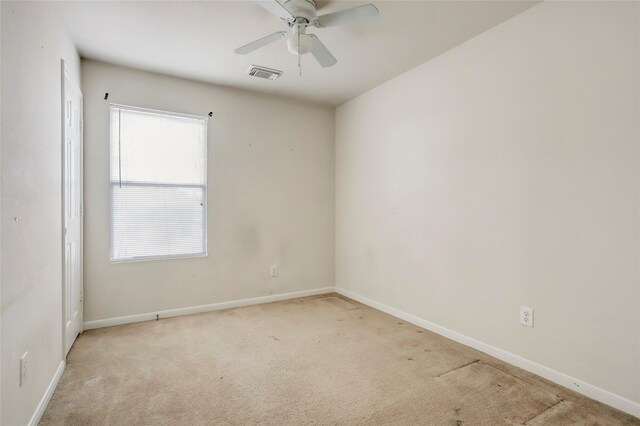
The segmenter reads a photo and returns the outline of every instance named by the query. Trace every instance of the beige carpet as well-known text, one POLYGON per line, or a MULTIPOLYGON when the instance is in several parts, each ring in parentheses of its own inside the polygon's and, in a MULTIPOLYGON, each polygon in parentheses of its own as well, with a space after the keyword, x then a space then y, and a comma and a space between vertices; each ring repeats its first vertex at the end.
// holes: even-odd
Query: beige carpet
POLYGON ((257 424, 288 425, 311 424, 476 425, 547 424, 640 425, 639 420, 471 349, 338 295, 325 295, 288 301, 88 331, 80 336, 68 356, 68 365, 41 423, 45 425, 172 425, 257 424))

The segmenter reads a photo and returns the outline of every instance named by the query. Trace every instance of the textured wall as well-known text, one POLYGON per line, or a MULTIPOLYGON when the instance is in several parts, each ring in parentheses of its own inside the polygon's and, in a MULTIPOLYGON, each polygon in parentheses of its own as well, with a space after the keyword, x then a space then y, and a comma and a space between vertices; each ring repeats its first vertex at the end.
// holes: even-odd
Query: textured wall
POLYGON ((336 284, 343 288, 479 340, 640 403, 639 144, 639 4, 630 2, 545 2, 337 108, 336 125, 336 284), (535 308, 535 328, 519 326, 519 305, 535 308))
POLYGON ((124 68, 93 61, 83 61, 82 69, 85 110, 85 321, 103 319, 240 299, 333 286, 334 280, 334 113, 331 108, 124 68), (199 258, 109 264, 109 102, 114 103, 200 115, 215 112, 208 125, 208 258, 199 258), (279 278, 270 278, 270 264, 279 264, 279 278), (103 99, 105 91, 110 93, 108 102, 103 99))
POLYGON ((1 72, 2 76, 1 149, 1 247, 0 276, 2 301, 1 312, 1 383, 2 393, 0 423, 8 425, 27 424, 63 358, 62 337, 62 203, 61 181, 62 173, 61 59, 65 60, 73 78, 79 83, 80 61, 75 49, 66 35, 55 7, 47 3, 31 2, 2 2, 2 33, 1 72), (25 351, 29 351, 29 371, 26 383, 20 388, 19 381, 20 358, 25 351))

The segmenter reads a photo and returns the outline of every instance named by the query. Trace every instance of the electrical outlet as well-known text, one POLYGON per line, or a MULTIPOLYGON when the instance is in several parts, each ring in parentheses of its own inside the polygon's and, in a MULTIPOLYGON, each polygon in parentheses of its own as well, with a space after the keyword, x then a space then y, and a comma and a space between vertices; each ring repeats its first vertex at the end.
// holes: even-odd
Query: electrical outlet
POLYGON ((270 269, 270 273, 271 277, 277 277, 278 275, 278 265, 271 265, 270 269))
POLYGON ((20 387, 22 387, 26 382, 26 381, 28 374, 28 352, 25 352, 22 356, 20 360, 20 387))
POLYGON ((520 306, 520 324, 525 326, 532 327, 533 327, 533 309, 528 307, 522 306, 520 306))

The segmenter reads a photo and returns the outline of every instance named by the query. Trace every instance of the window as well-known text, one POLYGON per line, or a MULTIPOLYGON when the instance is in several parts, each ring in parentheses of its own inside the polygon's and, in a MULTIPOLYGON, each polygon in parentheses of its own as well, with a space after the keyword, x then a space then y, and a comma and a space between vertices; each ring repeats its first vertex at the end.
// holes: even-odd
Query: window
POLYGON ((206 118, 113 105, 110 109, 110 194, 111 198, 110 257, 112 261, 119 261, 201 256, 207 253, 206 211, 207 183, 207 123, 206 118))

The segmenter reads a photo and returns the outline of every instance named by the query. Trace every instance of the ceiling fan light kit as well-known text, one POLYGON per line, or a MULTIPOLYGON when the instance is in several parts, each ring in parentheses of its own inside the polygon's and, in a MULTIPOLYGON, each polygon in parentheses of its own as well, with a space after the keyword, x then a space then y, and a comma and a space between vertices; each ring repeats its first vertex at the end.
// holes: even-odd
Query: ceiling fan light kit
POLYGON ((377 8, 372 4, 367 4, 324 15, 318 16, 316 10, 316 4, 314 0, 288 0, 282 4, 276 0, 256 1, 262 7, 285 22, 289 27, 288 31, 281 31, 262 38, 236 49, 235 53, 244 55, 265 46, 282 38, 286 38, 289 52, 299 57, 310 52, 322 67, 328 67, 333 66, 337 60, 315 34, 307 34, 308 27, 324 28, 366 21, 376 18, 378 14, 377 8))
POLYGON ((291 54, 298 55, 309 53, 312 47, 312 39, 310 35, 306 34, 306 29, 303 18, 296 18, 296 22, 292 25, 287 42, 288 49, 291 54))

